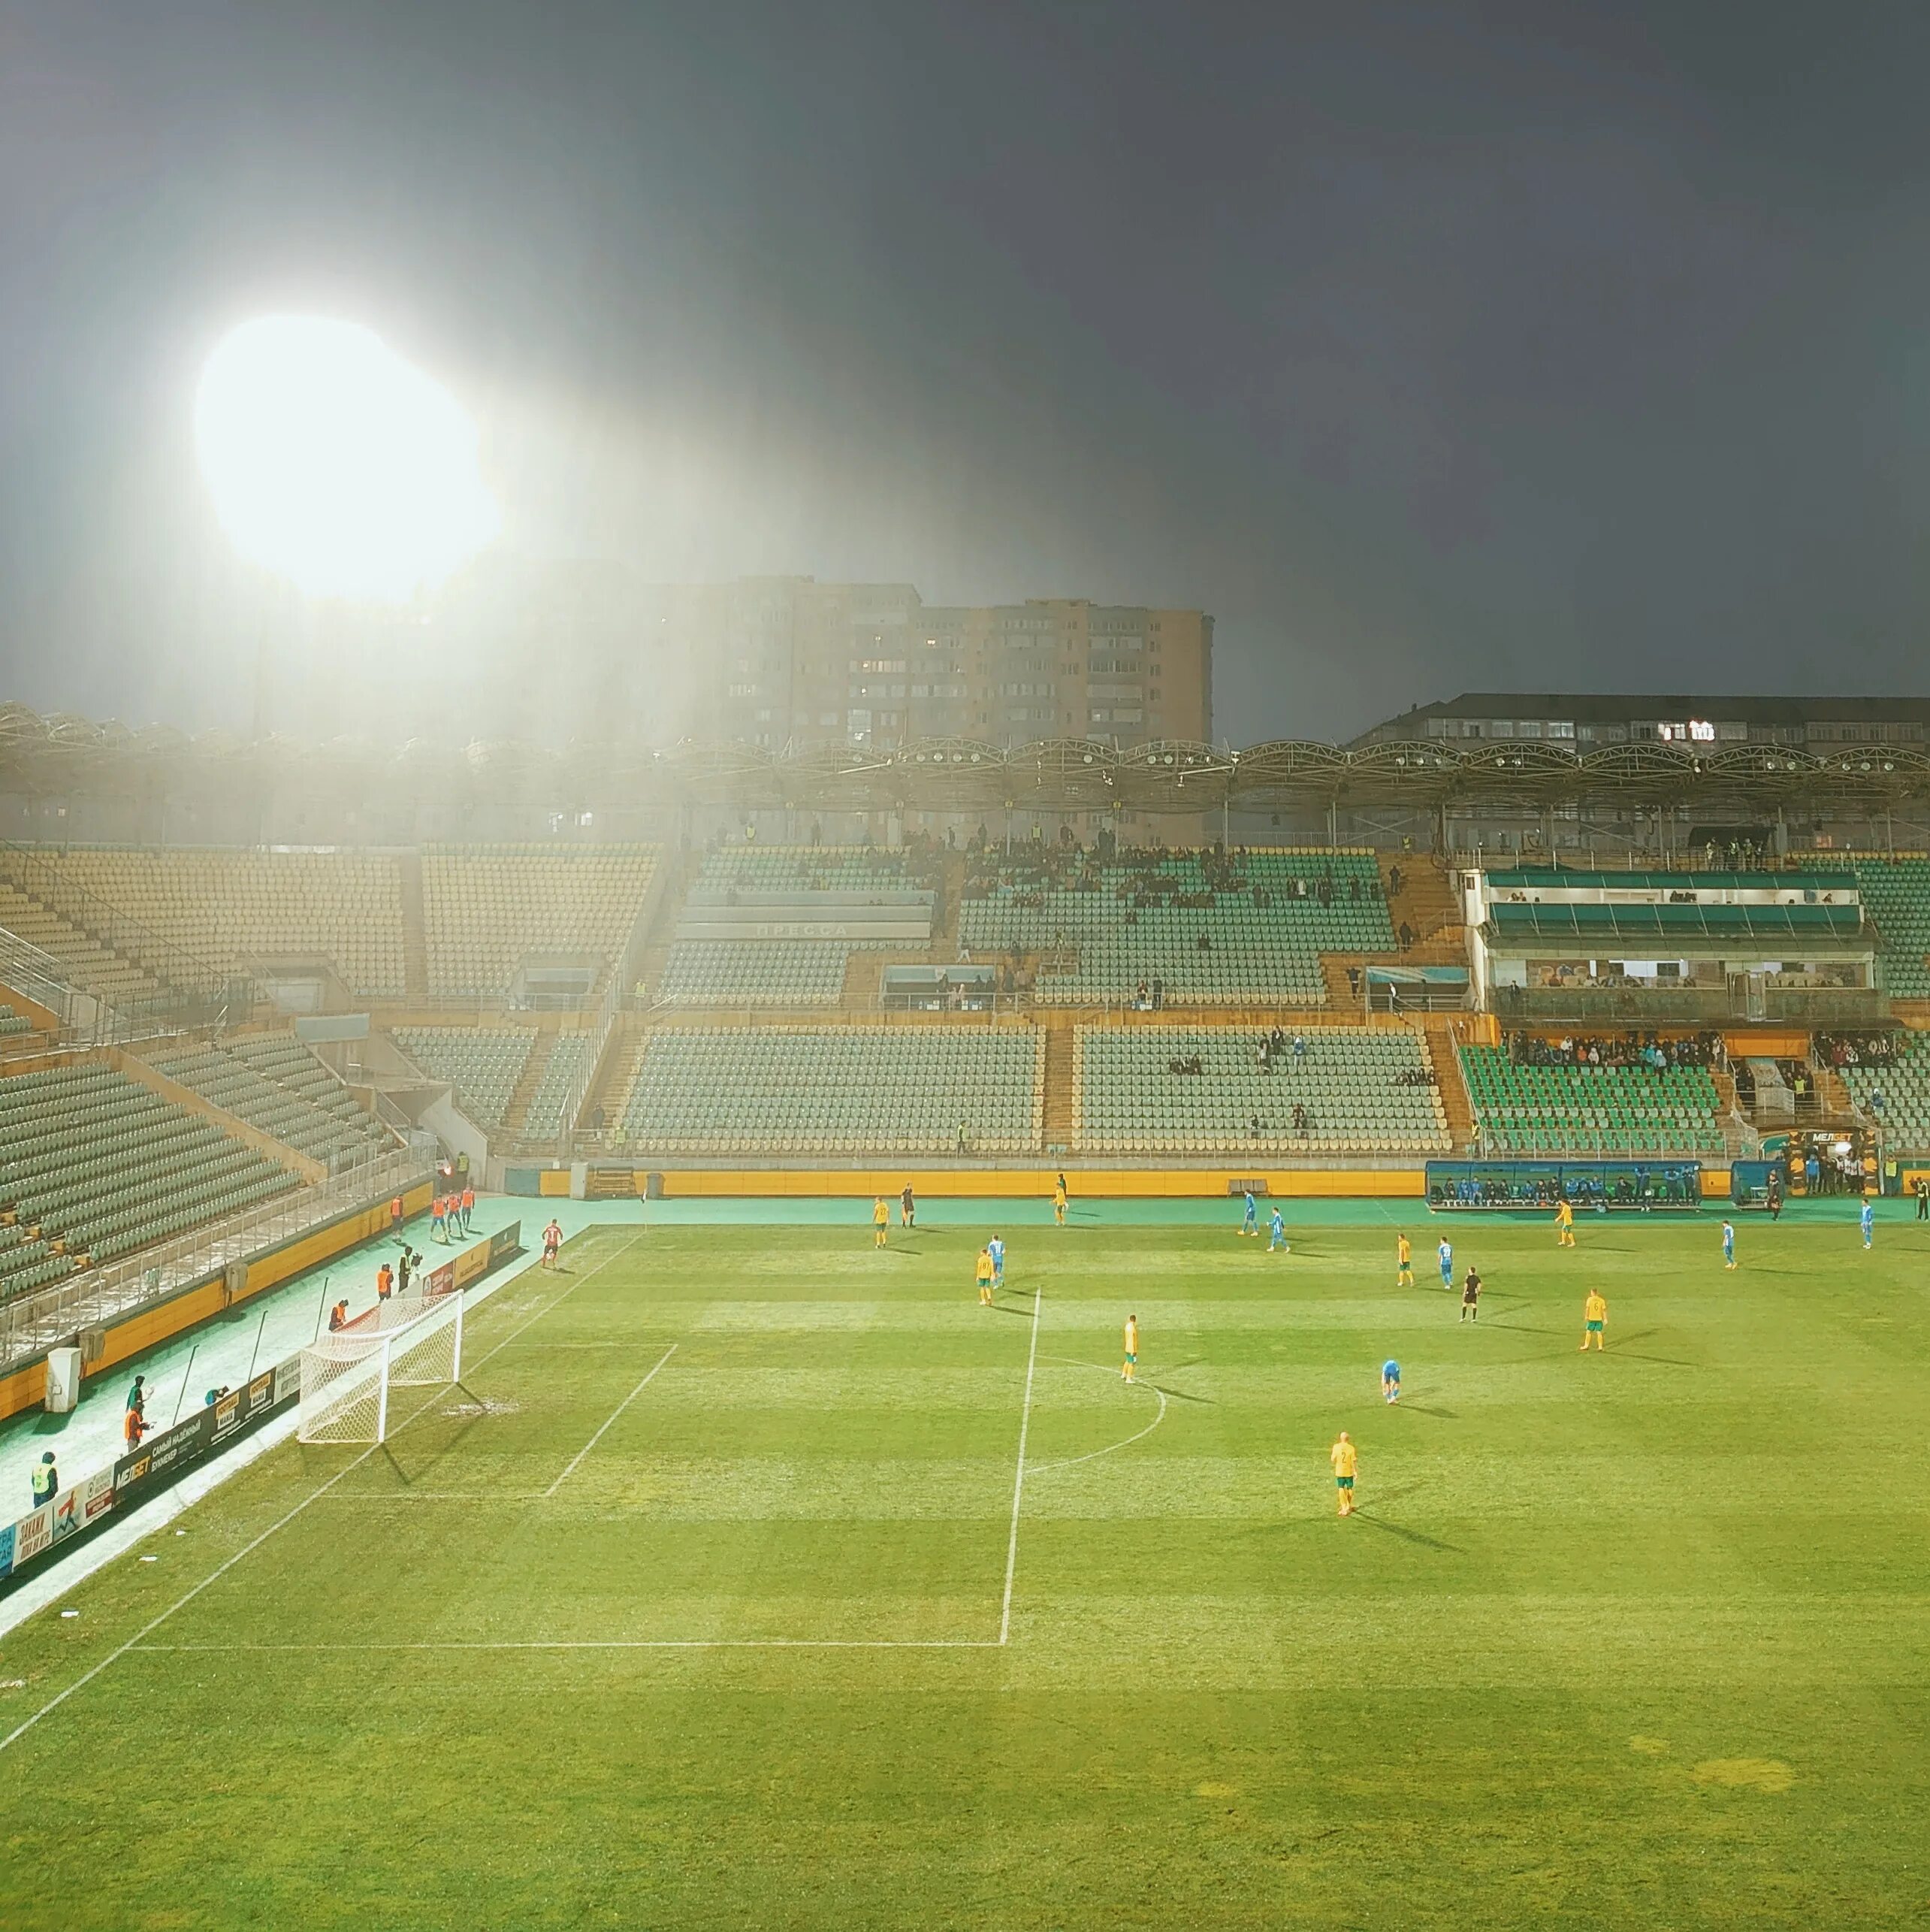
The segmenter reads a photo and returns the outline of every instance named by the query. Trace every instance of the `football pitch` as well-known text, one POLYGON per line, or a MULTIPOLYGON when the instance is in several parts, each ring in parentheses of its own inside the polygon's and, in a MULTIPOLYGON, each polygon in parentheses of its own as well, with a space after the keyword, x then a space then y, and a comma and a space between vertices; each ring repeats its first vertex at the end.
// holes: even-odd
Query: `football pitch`
POLYGON ((1930 1920, 1930 1410, 1924 1383, 1928 1230, 1886 1221, 1870 1254, 1844 1220, 1741 1226, 1740 1270, 1723 1271, 1716 1220, 1583 1221, 1568 1253, 1546 1223, 1458 1220, 1445 1229, 1488 1283, 1475 1325, 1439 1283, 1436 1222, 1414 1216, 1415 1287, 1395 1286, 1392 1227, 1295 1226, 1288 1256, 1222 1226, 1009 1226, 1007 1284, 993 1311, 977 1305, 972 1263, 984 1229, 794 1227, 599 1227, 475 1309, 460 1386, 397 1392, 403 1425, 381 1449, 277 1448, 0 1648, 0 1924, 26 1928, 1263 1926, 1891 1927, 1930 1920), (1360 1447, 1359 1513, 1338 1521, 1327 1450, 1343 1428, 1360 1447), (1606 1352, 1578 1352, 1588 1289, 1608 1302, 1606 1352), (1140 1321, 1139 1382, 1120 1380, 1121 1323, 1140 1321), (1386 1356, 1403 1366, 1399 1405, 1380 1398, 1386 1356))

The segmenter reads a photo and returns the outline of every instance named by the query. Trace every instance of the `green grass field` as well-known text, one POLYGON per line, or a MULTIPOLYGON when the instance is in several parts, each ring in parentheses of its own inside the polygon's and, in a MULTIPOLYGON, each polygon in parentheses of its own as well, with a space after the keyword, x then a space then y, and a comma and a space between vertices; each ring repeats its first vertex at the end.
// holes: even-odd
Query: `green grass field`
POLYGON ((1867 1256, 1849 1225, 1744 1226, 1741 1271, 1724 1274, 1711 1218, 1581 1224, 1579 1250, 1558 1253, 1548 1226, 1460 1221, 1450 1231, 1489 1283, 1476 1328, 1437 1286, 1430 1225, 1416 1220, 1418 1288, 1396 1290, 1389 1232, 1297 1228, 1290 1258, 1224 1229, 1017 1229, 998 1311, 976 1306, 971 1229, 920 1230, 874 1253, 868 1228, 599 1229, 476 1312, 463 1387, 398 1398, 419 1413, 381 1450, 278 1449, 143 1547, 0 1643, 2 1731, 45 1713, 0 1752, 0 1924, 27 1928, 1287 1926, 1889 1927, 1930 1921, 1930 1480, 1923 1322, 1930 1238, 1887 1223, 1867 1256), (1337 1522, 1326 1450, 1343 1426, 1361 1445, 1360 1516, 1337 1522), (1609 1299, 1608 1352, 1577 1353, 1587 1285, 1609 1299), (1141 1318, 1141 1386, 1118 1379, 1120 1321, 1141 1318), (1392 1353, 1405 1371, 1399 1407, 1380 1401, 1379 1365, 1392 1353))

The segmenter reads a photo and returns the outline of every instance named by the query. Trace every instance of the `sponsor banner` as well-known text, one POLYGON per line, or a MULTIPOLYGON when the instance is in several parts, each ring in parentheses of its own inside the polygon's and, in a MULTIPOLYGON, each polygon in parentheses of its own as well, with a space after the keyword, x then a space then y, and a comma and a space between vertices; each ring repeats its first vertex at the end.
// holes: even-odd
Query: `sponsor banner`
POLYGON ((493 1268, 501 1260, 521 1250, 520 1220, 491 1236, 488 1244, 487 1266, 493 1268))
POLYGON ((270 1372, 273 1379, 270 1406, 276 1408, 299 1397, 301 1383, 301 1355, 298 1353, 280 1363, 270 1372))
POLYGON ((459 1288, 465 1286, 485 1274, 489 1265, 490 1250, 487 1243, 478 1243, 458 1256, 452 1265, 453 1286, 459 1288))
POLYGON ((10 1522, 0 1528, 0 1579, 3 1579, 11 1573, 14 1566, 16 1531, 15 1525, 10 1522))
POLYGON ((44 1552, 53 1544, 55 1516, 59 1498, 22 1518, 16 1523, 14 1562, 16 1569, 44 1552))
POLYGON ((96 1474, 81 1486, 82 1501, 81 1511, 83 1522, 91 1522, 113 1507, 116 1494, 111 1468, 96 1474))
POLYGON ((455 1263, 446 1262, 433 1270, 425 1279, 422 1292, 427 1299, 436 1299, 449 1293, 455 1285, 455 1263))
POLYGON ((213 1413, 205 1406, 186 1420, 151 1436, 142 1447, 116 1464, 113 1472, 116 1489, 124 1492, 166 1477, 203 1454, 213 1439, 213 1413))

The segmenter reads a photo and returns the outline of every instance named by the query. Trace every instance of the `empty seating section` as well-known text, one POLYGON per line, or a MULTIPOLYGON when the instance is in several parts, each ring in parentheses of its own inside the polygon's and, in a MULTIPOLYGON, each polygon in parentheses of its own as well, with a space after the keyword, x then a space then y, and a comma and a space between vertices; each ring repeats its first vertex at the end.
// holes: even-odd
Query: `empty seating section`
POLYGON ((1930 998, 1930 860, 1878 858, 1857 854, 1818 854, 1805 863, 1839 871, 1847 866, 1854 871, 1865 913, 1874 923, 1880 941, 1886 988, 1893 996, 1910 999, 1930 998))
POLYGON ((1103 864, 1089 854, 1071 863, 1053 853, 986 874, 977 856, 961 909, 960 940, 977 957, 1013 949, 1040 957, 1035 989, 1041 1002, 1066 1004, 1121 1002, 1156 980, 1167 1002, 1320 1005, 1327 999, 1321 954, 1393 951, 1397 945, 1373 854, 1362 851, 1268 850, 1229 854, 1146 854, 1103 864))
POLYGON ((766 847, 754 845, 725 846, 705 856, 693 896, 730 890, 767 893, 802 892, 861 893, 881 887, 914 890, 936 889, 939 871, 935 860, 906 851, 859 847, 766 847))
POLYGON ((394 1038, 404 1051, 432 1078, 451 1083, 459 1108, 480 1126, 494 1127, 501 1123, 537 1036, 533 1029, 518 1028, 482 1029, 433 1026, 405 1026, 395 1029, 394 1038))
POLYGON ((32 1023, 25 1017, 17 1013, 11 1005, 0 1003, 0 1037, 10 1037, 32 1031, 32 1023))
POLYGON ((559 1134, 563 1124, 564 1111, 576 1081, 589 1071, 591 1036, 581 1033, 559 1034, 542 1072, 521 1128, 526 1138, 548 1139, 559 1134))
POLYGON ((1554 1068, 1518 1065, 1500 1048, 1466 1046, 1460 1053, 1477 1126, 1494 1153, 1525 1155, 1560 1151, 1721 1153, 1726 1144, 1718 1117, 1720 1097, 1709 1072, 1705 1068, 1675 1068, 1657 1073, 1644 1068, 1554 1068))
POLYGON ((660 997, 671 1004, 782 1007, 838 1005, 843 995, 848 948, 844 941, 687 940, 677 942, 670 949, 660 997))
POLYGON ((1886 1064, 1844 1066, 1837 1069, 1856 1106, 1880 1120, 1887 1153, 1930 1152, 1930 1034, 1907 1031, 1898 1037, 1897 1056, 1886 1064), (1880 1091, 1883 1102, 1880 1109, 1871 1109, 1871 1095, 1880 1091))
POLYGON ((1315 1027, 1300 1034, 1304 1051, 1273 1055, 1272 1072, 1261 1071, 1257 1033, 1225 1027, 1134 1026, 1078 1029, 1075 1082, 1078 1144, 1088 1151, 1160 1153, 1441 1151, 1451 1144, 1437 1087, 1424 1078, 1430 1066, 1424 1041, 1411 1032, 1315 1027))
POLYGON ((284 1035, 259 1036, 218 1045, 188 1046, 149 1053, 147 1061, 166 1076, 297 1150, 339 1172, 393 1145, 393 1138, 298 1041, 284 1035))
POLYGON ((734 846, 709 854, 687 898, 658 993, 674 1005, 791 1007, 835 1005, 841 1002, 848 954, 853 948, 891 945, 921 951, 929 945, 941 867, 932 855, 865 848, 734 846))
POLYGON ((349 987, 359 995, 397 997, 404 990, 403 933, 399 866, 393 857, 349 851, 254 849, 71 848, 41 850, 35 855, 162 942, 222 972, 246 970, 260 962, 319 957, 328 960, 349 987))
POLYGON ((156 978, 135 963, 122 957, 51 909, 19 884, 0 878, 0 928, 58 961, 62 979, 68 983, 97 994, 110 1003, 134 1004, 157 998, 163 990, 156 978))
POLYGON ((621 958, 648 898, 659 856, 654 846, 613 845, 584 848, 515 845, 426 848, 422 857, 423 902, 429 990, 433 996, 499 997, 509 990, 520 965, 530 955, 593 960, 600 978, 621 958))
POLYGON ((81 1256, 102 1262, 297 1187, 295 1175, 197 1117, 105 1066, 86 1064, 17 1075, 0 1081, 0 1294, 4 1299, 44 1286, 71 1271, 81 1256))
POLYGON ((1035 1151, 1040 1147, 1044 1078, 1043 1034, 1036 1028, 974 1026, 835 1028, 665 1028, 648 1038, 635 1072, 622 1122, 627 1135, 646 1152, 705 1153, 846 1151, 949 1153, 956 1149, 962 1130, 970 1153, 1035 1151))

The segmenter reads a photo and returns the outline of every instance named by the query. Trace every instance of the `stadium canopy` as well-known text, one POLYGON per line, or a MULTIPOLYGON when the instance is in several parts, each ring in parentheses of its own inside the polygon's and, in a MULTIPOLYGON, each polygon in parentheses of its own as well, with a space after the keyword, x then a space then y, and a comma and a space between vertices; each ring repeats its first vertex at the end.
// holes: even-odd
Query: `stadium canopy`
POLYGON ((0 706, 0 790, 44 797, 85 794, 156 800, 220 792, 383 791, 402 798, 616 806, 705 805, 839 812, 1127 811, 1176 813, 1319 806, 1545 808, 1567 806, 1762 812, 1822 804, 1883 808, 1911 798, 1930 801, 1930 751, 1904 745, 1848 748, 1826 755, 1784 748, 1627 742, 1578 752, 1560 744, 1383 741, 1350 748, 1309 740, 1270 741, 1241 750, 1170 739, 1122 748, 1095 739, 1049 739, 1007 749, 962 739, 929 739, 888 752, 848 745, 778 754, 742 744, 687 741, 664 749, 584 739, 554 748, 503 741, 447 747, 418 740, 387 747, 355 739, 310 743, 278 736, 251 742, 219 731, 189 736, 165 727, 129 727, 0 706))

